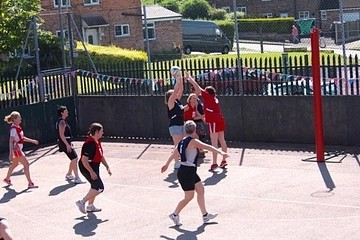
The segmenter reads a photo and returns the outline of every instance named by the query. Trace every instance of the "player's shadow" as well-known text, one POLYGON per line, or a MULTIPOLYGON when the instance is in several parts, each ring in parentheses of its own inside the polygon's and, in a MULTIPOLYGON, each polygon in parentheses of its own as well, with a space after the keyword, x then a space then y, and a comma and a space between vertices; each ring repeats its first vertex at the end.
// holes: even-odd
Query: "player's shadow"
POLYGON ((75 232, 76 235, 80 235, 84 237, 90 237, 95 235, 96 234, 95 230, 96 230, 99 224, 103 223, 108 221, 108 219, 104 220, 98 219, 96 215, 92 213, 88 213, 88 215, 77 218, 75 219, 81 221, 73 226, 73 228, 75 232))
POLYGON ((204 185, 204 186, 211 185, 215 185, 221 181, 223 179, 227 177, 227 169, 225 168, 226 169, 221 169, 221 172, 216 171, 212 171, 212 176, 209 177, 203 181, 204 185))
POLYGON ((6 187, 2 187, 5 188, 7 191, 0 200, 0 203, 5 203, 10 201, 10 200, 15 198, 16 196, 21 194, 27 192, 28 188, 25 189, 19 192, 17 192, 13 189, 8 186, 6 187))
POLYGON ((160 238, 168 240, 196 240, 198 239, 197 236, 205 232, 205 227, 209 225, 218 224, 217 222, 213 222, 211 223, 203 224, 193 231, 185 230, 187 229, 182 229, 181 226, 176 226, 170 227, 181 233, 181 234, 174 239, 163 235, 160 235, 160 238))
POLYGON ((168 178, 166 178, 163 180, 172 184, 168 187, 170 188, 174 188, 179 187, 179 183, 177 181, 177 170, 175 169, 174 168, 173 172, 169 173, 167 177, 168 178))
POLYGON ((70 181, 69 180, 67 184, 66 184, 54 187, 49 193, 49 196, 55 196, 67 190, 68 189, 72 188, 77 184, 75 184, 70 181))

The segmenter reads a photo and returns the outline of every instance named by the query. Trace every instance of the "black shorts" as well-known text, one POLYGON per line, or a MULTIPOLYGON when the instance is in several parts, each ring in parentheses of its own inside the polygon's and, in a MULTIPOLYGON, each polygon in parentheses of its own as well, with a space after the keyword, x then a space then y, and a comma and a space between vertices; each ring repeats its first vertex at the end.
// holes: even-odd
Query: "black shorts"
POLYGON ((73 160, 78 158, 78 156, 75 150, 75 149, 72 148, 70 153, 65 150, 64 152, 67 156, 69 159, 69 160, 73 160))
POLYGON ((186 191, 191 191, 195 189, 195 184, 201 181, 201 180, 197 173, 196 174, 197 168, 195 167, 193 167, 181 165, 179 169, 178 170, 177 176, 180 184, 183 190, 186 191))
POLYGON ((91 167, 97 175, 98 177, 97 179, 93 180, 89 172, 84 166, 81 160, 80 159, 78 166, 79 164, 79 169, 82 174, 87 180, 90 184, 91 185, 91 189, 93 189, 97 191, 102 192, 104 191, 104 185, 100 177, 99 170, 100 164, 98 163, 89 163, 91 167))
MULTIPOLYGON (((68 160, 72 160, 78 158, 78 156, 74 148, 73 147, 70 153, 68 152, 67 151, 66 145, 61 141, 60 140, 58 144, 59 148, 59 152, 64 152, 67 156, 70 159, 68 160)), ((68 142, 72 147, 71 141, 68 141, 68 142)))

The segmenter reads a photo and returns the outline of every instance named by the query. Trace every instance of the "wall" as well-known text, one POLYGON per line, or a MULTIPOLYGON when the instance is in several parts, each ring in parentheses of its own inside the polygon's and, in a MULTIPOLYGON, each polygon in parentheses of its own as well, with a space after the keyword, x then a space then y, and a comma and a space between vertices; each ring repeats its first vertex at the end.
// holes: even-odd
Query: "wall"
MULTIPOLYGON (((314 143, 313 97, 309 96, 245 96, 223 97, 219 97, 227 125, 226 139, 230 141, 282 142, 293 143, 314 143)), ((162 96, 139 96, 135 97, 119 96, 78 96, 78 127, 80 135, 85 135, 91 122, 99 122, 103 124, 106 136, 140 137, 162 139, 170 139, 168 131, 168 122, 166 110, 162 96)), ((360 129, 357 122, 360 117, 360 98, 356 96, 328 96, 323 98, 323 112, 325 145, 360 145, 360 129)), ((186 102, 184 97, 181 102, 186 102)))
MULTIPOLYGON (((54 143, 57 139, 57 134, 55 130, 55 124, 58 118, 57 113, 57 105, 63 105, 67 106, 69 113, 69 123, 72 129, 73 134, 76 135, 77 130, 76 125, 75 108, 74 99, 75 98, 71 97, 66 98, 51 100, 47 102, 28 105, 13 108, 3 109, 0 110, 0 114, 2 117, 2 119, 13 111, 19 111, 22 117, 22 126, 25 136, 36 139, 38 140, 40 144, 54 143)), ((2 133, 0 136, 0 152, 8 152, 9 130, 9 125, 5 122, 3 120, 1 125, 0 123, 0 132, 2 133)), ((24 147, 25 149, 30 146, 35 146, 29 143, 25 143, 24 147)))

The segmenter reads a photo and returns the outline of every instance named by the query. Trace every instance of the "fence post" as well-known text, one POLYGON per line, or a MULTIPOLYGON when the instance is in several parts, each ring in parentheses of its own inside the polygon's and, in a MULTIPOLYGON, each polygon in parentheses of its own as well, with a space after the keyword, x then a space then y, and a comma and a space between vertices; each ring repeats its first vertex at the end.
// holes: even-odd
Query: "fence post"
POLYGON ((282 72, 283 74, 287 74, 288 72, 288 67, 289 63, 288 54, 287 52, 283 52, 282 55, 281 59, 282 61, 282 72))

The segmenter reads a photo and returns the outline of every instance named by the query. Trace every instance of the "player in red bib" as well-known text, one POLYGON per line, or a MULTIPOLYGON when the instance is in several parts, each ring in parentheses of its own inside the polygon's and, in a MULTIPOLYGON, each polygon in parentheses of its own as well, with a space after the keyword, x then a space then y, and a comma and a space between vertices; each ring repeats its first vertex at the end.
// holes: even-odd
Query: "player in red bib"
MULTIPOLYGON (((194 79, 190 76, 187 71, 185 79, 193 86, 197 95, 201 95, 203 100, 204 107, 205 121, 209 127, 210 137, 212 146, 217 147, 219 142, 223 152, 227 152, 227 146, 224 135, 225 127, 225 121, 221 111, 220 105, 218 100, 216 96, 216 90, 212 86, 208 86, 204 89, 199 86, 194 79)), ((217 155, 215 152, 213 155, 213 162, 210 168, 210 171, 214 170, 218 167, 217 160, 217 155)), ((227 167, 227 162, 225 158, 223 158, 220 164, 221 169, 227 167)))
POLYGON ((10 178, 13 171, 18 165, 20 162, 23 166, 25 175, 28 181, 28 188, 35 188, 39 187, 32 182, 30 175, 29 167, 29 163, 23 151, 22 152, 24 142, 29 142, 37 145, 39 141, 24 136, 24 134, 20 124, 22 120, 20 113, 14 110, 11 114, 6 116, 4 121, 11 125, 10 129, 9 146, 9 160, 12 162, 8 170, 6 178, 3 180, 8 186, 12 185, 10 178))

